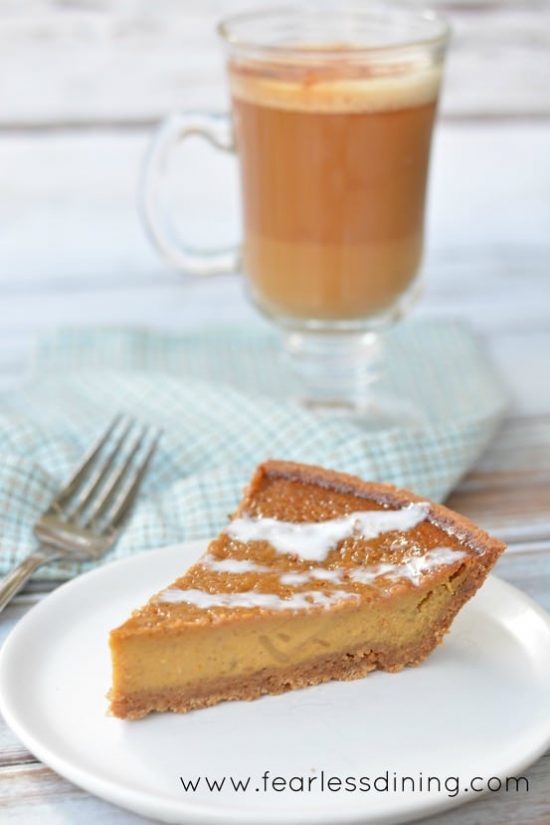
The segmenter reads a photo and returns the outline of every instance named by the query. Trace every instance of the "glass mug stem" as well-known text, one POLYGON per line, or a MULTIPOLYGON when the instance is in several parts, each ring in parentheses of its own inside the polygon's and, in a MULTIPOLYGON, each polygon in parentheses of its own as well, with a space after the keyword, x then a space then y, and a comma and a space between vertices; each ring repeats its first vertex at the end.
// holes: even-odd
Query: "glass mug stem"
POLYGON ((381 338, 377 332, 334 334, 289 331, 285 334, 283 348, 284 359, 289 371, 295 377, 297 389, 296 400, 314 410, 339 410, 369 412, 369 387, 378 379, 381 357, 381 338))
POLYGON ((240 248, 236 247, 206 250, 193 248, 182 243, 176 237, 168 216, 162 208, 162 184, 168 158, 177 145, 189 137, 199 137, 207 141, 216 149, 232 153, 236 152, 230 116, 225 113, 183 112, 171 115, 162 123, 151 143, 144 162, 139 189, 139 207, 143 222, 153 243, 162 255, 178 268, 192 275, 207 276, 235 272, 240 268, 240 248))

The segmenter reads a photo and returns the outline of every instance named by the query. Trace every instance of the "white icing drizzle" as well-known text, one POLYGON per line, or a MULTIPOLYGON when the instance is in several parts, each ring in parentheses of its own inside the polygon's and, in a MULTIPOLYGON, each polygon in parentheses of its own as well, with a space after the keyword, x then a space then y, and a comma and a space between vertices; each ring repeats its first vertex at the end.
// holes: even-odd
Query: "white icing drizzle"
POLYGON ((351 581, 363 584, 372 584, 380 575, 393 580, 407 579, 417 586, 420 582, 423 574, 439 566, 451 565, 465 557, 467 553, 461 550, 447 547, 436 547, 422 556, 411 556, 394 563, 383 563, 373 566, 369 566, 328 570, 324 568, 314 568, 308 571, 293 573, 287 573, 280 576, 281 584, 289 586, 303 584, 312 580, 330 581, 335 584, 340 584, 351 581))
POLYGON ((174 588, 163 591, 157 599, 162 602, 191 604, 202 609, 214 607, 245 608, 262 608, 274 610, 302 610, 314 607, 327 608, 340 601, 358 601, 358 594, 337 590, 327 592, 315 591, 296 593, 287 598, 282 598, 276 594, 264 593, 259 593, 255 591, 224 593, 212 593, 194 589, 182 590, 174 588))
POLYGON ((285 573, 280 576, 280 583, 287 586, 299 585, 311 580, 325 581, 335 583, 342 583, 342 571, 338 570, 331 570, 323 568, 315 568, 302 572, 293 572, 285 573))
MULTIPOLYGON (((167 603, 182 603, 191 604, 202 609, 213 607, 246 608, 262 608, 274 610, 302 610, 314 607, 327 608, 339 601, 355 601, 360 598, 358 594, 344 590, 296 592, 286 598, 270 593, 260 593, 252 590, 244 592, 212 593, 196 589, 186 589, 170 588, 158 594, 157 601, 167 603)), ((437 567, 452 565, 468 555, 465 551, 448 547, 435 547, 422 556, 412 556, 397 563, 383 563, 369 567, 346 568, 339 570, 328 570, 324 568, 315 568, 308 571, 282 574, 279 583, 290 586, 302 584, 313 579, 328 581, 337 584, 344 584, 348 582, 371 585, 381 576, 394 580, 407 579, 415 586, 419 585, 424 574, 437 567)))
POLYGON ((319 580, 325 581, 329 581, 335 583, 341 582, 342 578, 341 571, 339 570, 331 570, 323 568, 315 568, 310 571, 312 578, 319 580))
POLYGON ((300 585, 307 582, 312 578, 312 574, 309 572, 289 572, 281 575, 279 579, 280 583, 285 586, 291 586, 300 585))
POLYGON ((228 558, 220 560, 214 558, 210 556, 205 556, 201 561, 202 566, 216 572, 236 574, 243 574, 252 572, 257 573, 264 573, 273 572, 270 568, 264 565, 260 565, 252 561, 244 559, 236 559, 228 558))
POLYGON ((306 561, 322 561, 339 542, 352 537, 362 538, 368 540, 390 531, 405 531, 411 529, 424 520, 428 514, 429 504, 423 503, 412 504, 398 510, 382 510, 358 511, 342 517, 315 523, 301 523, 285 522, 270 518, 241 517, 233 520, 224 531, 233 539, 240 542, 261 541, 269 543, 277 552, 295 554, 306 561))
POLYGON ((437 567, 451 565, 465 557, 467 553, 461 550, 447 547, 436 547, 422 556, 412 556, 397 563, 382 563, 376 566, 351 569, 347 575, 352 581, 364 584, 370 584, 379 577, 383 576, 394 580, 407 579, 414 585, 419 585, 423 574, 437 567))

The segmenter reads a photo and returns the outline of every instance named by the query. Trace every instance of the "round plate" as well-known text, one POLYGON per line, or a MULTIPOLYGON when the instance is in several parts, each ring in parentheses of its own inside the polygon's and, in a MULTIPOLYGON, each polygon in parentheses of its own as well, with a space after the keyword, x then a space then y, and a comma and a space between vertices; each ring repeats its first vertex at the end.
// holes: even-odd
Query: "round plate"
POLYGON ((207 542, 197 542, 145 553, 101 568, 68 582, 27 613, 6 641, 0 659, 0 709, 10 726, 32 753, 60 774, 90 792, 136 812, 168 822, 213 825, 224 823, 396 823, 416 818, 479 796, 469 788, 470 779, 515 775, 545 751, 550 742, 549 698, 550 694, 550 621, 545 613, 517 589, 491 578, 459 615, 445 641, 423 665, 396 674, 374 673, 362 680, 329 684, 251 702, 233 702, 183 715, 155 714, 136 722, 123 721, 108 716, 105 696, 111 680, 107 633, 154 592, 165 586, 199 556, 207 542), (393 790, 403 776, 414 778, 417 790, 393 790), (425 789, 430 775, 442 781, 442 791, 425 789), (221 790, 209 789, 205 777, 211 782, 225 780, 221 790), (230 782, 248 781, 247 790, 234 789, 230 782), (184 789, 182 782, 195 782, 200 777, 196 791, 184 789))

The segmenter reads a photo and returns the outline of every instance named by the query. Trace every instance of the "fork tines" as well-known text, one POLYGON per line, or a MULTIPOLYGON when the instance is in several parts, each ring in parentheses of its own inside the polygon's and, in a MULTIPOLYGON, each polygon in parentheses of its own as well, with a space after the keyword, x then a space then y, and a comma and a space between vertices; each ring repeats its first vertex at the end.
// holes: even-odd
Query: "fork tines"
POLYGON ((151 426, 138 424, 134 418, 120 414, 115 417, 106 430, 86 454, 69 481, 51 503, 48 512, 56 515, 68 523, 91 529, 95 532, 106 533, 120 528, 131 508, 160 439, 161 431, 151 426))

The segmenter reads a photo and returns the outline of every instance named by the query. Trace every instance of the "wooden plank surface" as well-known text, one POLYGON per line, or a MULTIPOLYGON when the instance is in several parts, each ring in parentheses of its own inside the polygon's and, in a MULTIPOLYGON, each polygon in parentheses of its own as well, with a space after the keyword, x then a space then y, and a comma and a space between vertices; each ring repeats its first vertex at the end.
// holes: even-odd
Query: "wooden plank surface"
MULTIPOLYGON (((112 5, 101 0, 66 0, 62 3, 51 0, 3 0, 0 6, 0 75, 4 80, 0 106, 0 125, 10 129, 117 124, 129 127, 151 123, 169 111, 183 106, 200 107, 224 104, 222 54, 213 28, 220 17, 244 9, 241 0, 204 0, 199 4, 174 0, 130 0, 112 5)), ((449 18, 454 30, 443 103, 445 116, 495 118, 525 116, 547 118, 550 114, 550 5, 548 0, 524 0, 520 2, 435 2, 449 18)), ((244 7, 263 8, 274 5, 268 0, 255 0, 244 7)))
MULTIPOLYGON (((544 481, 550 445, 550 415, 529 419, 523 418, 507 421, 500 436, 477 467, 464 481, 451 498, 450 504, 487 525, 499 527, 503 535, 519 536, 499 562, 494 573, 515 584, 550 611, 550 525, 544 517, 548 515, 547 508, 534 508, 534 519, 526 518, 522 503, 494 494, 503 485, 513 484, 514 472, 525 483, 523 468, 532 461, 535 481, 544 481), (493 508, 480 504, 480 496, 494 493, 493 508), (529 445, 524 456, 522 443, 529 445), (531 529, 538 524, 538 533, 531 529)), ((54 824, 67 822, 92 823, 101 815, 102 821, 130 825, 150 821, 122 811, 81 791, 36 761, 0 718, 0 807, 3 823, 22 822, 29 825, 45 820, 54 824)), ((491 793, 456 811, 428 820, 434 825, 547 825, 550 811, 550 753, 524 773, 530 784, 529 794, 519 798, 515 794, 491 793)), ((31 589, 39 591, 17 598, 6 610, 0 623, 0 644, 23 614, 56 584, 36 581, 31 589)))
MULTIPOLYGON (((47 821, 53 825, 100 821, 106 825, 136 825, 155 822, 149 819, 121 811, 113 806, 87 794, 59 777, 43 766, 37 764, 0 768, 0 803, 3 807, 2 823, 6 825, 23 822, 27 825, 43 825, 45 809, 50 812, 47 821)), ((518 825, 518 796, 512 793, 499 792, 488 794, 471 804, 424 821, 430 825, 485 825, 518 825)), ((521 821, 527 825, 547 825, 549 798, 546 782, 550 769, 550 756, 546 756, 524 774, 530 782, 529 809, 521 821)))
MULTIPOLYGON (((222 58, 211 26, 220 15, 243 8, 241 0, 204 0, 199 7, 188 0, 123 0, 117 4, 96 0, 0 0, 0 180, 0 388, 18 386, 24 379, 36 338, 61 325, 135 324, 175 330, 208 321, 241 321, 252 317, 238 276, 201 283, 183 278, 158 258, 143 235, 135 207, 136 178, 152 124, 171 109, 187 106, 225 106, 222 58)), ((550 76, 550 0, 511 2, 437 2, 452 20, 454 35, 442 107, 444 119, 436 138, 430 199, 424 294, 415 314, 462 317, 478 331, 510 391, 511 413, 490 449, 454 492, 449 503, 511 542, 496 571, 550 610, 550 76)), ((134 825, 147 821, 82 792, 36 761, 0 720, 0 822, 30 825, 101 822, 134 825)), ((234 164, 195 145, 174 160, 169 194, 184 235, 199 243, 237 239, 239 228, 234 164)), ((429 822, 433 825, 547 825, 550 821, 550 759, 548 755, 526 772, 531 782, 529 795, 491 794, 429 822)), ((10 606, 0 621, 0 642, 26 611, 54 585, 37 580, 10 606)))
MULTIPOLYGON (((49 824, 60 825, 100 822, 104 825, 144 825, 156 821, 126 812, 87 794, 40 764, 0 767, 0 809, 2 813, 2 825, 43 825, 45 813, 49 824)), ((522 774, 529 780, 528 806, 525 798, 527 794, 501 791, 484 795, 472 803, 431 818, 423 820, 428 825, 518 825, 518 809, 521 805, 521 825, 548 825, 548 812, 550 804, 550 796, 547 779, 550 774, 550 753, 522 774)))
MULTIPOLYGON (((35 339, 60 325, 137 324, 175 330, 204 322, 243 320, 254 315, 244 299, 241 279, 233 277, 199 281, 182 277, 159 259, 142 231, 135 205, 136 180, 149 133, 91 133, 16 136, 0 134, 0 177, 3 183, 0 204, 0 290, 0 385, 8 386, 21 381, 35 339)), ((442 124, 436 138, 428 220, 428 240, 424 269, 425 292, 415 314, 453 315, 467 320, 483 335, 509 387, 517 409, 530 415, 550 411, 550 382, 541 382, 550 354, 550 280, 547 276, 550 257, 550 164, 548 160, 550 124, 442 124), (521 176, 509 158, 526 157, 521 176)), ((210 244, 239 237, 234 171, 230 160, 217 157, 199 144, 174 163, 177 215, 182 234, 198 243, 210 244)))

